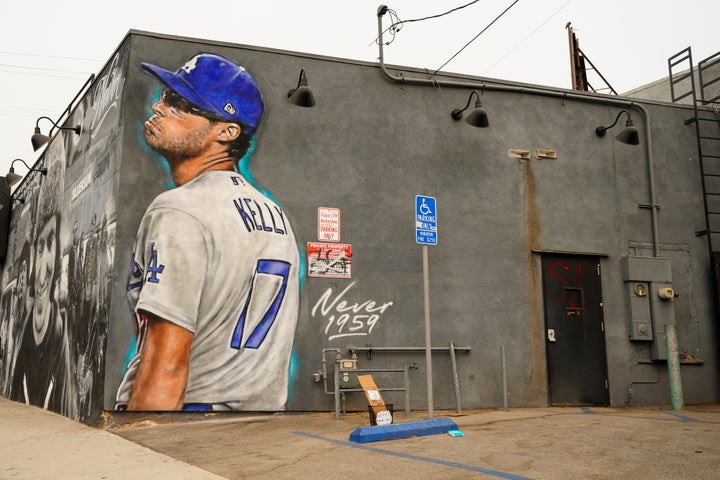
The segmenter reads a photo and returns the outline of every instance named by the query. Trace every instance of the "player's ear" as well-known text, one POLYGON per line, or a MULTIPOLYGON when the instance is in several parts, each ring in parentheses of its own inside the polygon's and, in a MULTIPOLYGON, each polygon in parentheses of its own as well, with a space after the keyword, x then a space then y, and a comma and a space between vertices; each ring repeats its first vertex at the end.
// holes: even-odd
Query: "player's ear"
POLYGON ((216 126, 218 129, 218 140, 225 142, 231 142, 235 140, 241 135, 242 129, 240 125, 236 123, 222 122, 224 123, 217 123, 216 126))

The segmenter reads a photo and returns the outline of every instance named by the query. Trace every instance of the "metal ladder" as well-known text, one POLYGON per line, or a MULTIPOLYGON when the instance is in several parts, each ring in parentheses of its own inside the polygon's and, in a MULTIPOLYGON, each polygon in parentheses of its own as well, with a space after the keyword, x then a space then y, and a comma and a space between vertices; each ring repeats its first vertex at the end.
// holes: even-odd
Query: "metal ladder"
POLYGON ((712 261, 720 252, 716 249, 720 248, 720 101, 720 51, 698 63, 697 69, 693 68, 691 48, 689 47, 668 59, 671 96, 674 103, 691 96, 694 116, 685 120, 685 125, 694 124, 695 128, 705 212, 705 229, 695 233, 699 236, 707 235, 708 248, 712 261), (695 76, 696 71, 698 75, 697 83, 695 76), (698 90, 701 96, 698 100, 698 90))
POLYGON ((697 69, 693 68, 691 48, 689 47, 668 59, 671 96, 674 103, 691 96, 694 116, 685 120, 685 125, 694 124, 695 128, 705 214, 705 229, 696 232, 697 236, 706 236, 710 261, 712 282, 714 289, 714 304, 716 313, 720 319, 720 101, 720 51, 699 62, 697 69), (695 70, 698 74, 698 82, 695 81, 695 70), (697 98, 697 89, 700 93, 700 99, 697 98))

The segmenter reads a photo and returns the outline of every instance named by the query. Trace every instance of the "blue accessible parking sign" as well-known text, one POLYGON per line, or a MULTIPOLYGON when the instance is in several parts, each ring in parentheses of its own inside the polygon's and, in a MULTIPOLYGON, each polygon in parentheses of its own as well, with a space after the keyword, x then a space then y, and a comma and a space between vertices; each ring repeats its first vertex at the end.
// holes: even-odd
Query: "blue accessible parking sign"
POLYGON ((436 199, 432 197, 416 195, 416 243, 420 244, 437 245, 437 222, 436 199))

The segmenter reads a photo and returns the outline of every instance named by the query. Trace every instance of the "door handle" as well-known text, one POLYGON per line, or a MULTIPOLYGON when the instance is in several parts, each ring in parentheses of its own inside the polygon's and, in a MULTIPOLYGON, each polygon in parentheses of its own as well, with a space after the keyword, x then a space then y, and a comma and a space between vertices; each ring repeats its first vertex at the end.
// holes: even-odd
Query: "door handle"
POLYGON ((547 337, 549 342, 556 342, 555 331, 554 329, 548 329, 547 332, 547 337))

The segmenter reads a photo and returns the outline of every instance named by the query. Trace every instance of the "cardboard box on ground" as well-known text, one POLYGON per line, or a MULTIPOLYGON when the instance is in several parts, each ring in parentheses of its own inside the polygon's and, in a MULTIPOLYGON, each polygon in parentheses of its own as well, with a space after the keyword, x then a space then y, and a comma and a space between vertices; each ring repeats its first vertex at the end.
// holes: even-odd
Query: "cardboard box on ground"
POLYGON ((369 407, 372 416, 371 423, 373 425, 387 425, 392 424, 393 420, 391 411, 389 410, 382 397, 379 390, 374 381, 372 375, 358 375, 358 379, 367 399, 369 407))

